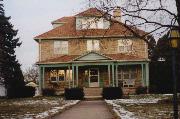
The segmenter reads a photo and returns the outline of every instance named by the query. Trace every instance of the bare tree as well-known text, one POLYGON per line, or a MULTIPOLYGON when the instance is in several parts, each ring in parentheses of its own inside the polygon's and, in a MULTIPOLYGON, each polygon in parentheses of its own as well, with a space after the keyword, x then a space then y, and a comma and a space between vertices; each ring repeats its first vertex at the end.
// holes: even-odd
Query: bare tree
MULTIPOLYGON (((124 23, 124 27, 125 27, 134 34, 134 36, 138 37, 145 40, 146 42, 150 42, 149 41, 147 37, 148 35, 152 35, 156 38, 158 38, 165 34, 168 31, 173 28, 180 29, 179 25, 180 23, 180 1, 178 0, 90 0, 92 6, 104 11, 106 14, 106 18, 108 15, 108 19, 112 21, 113 15, 112 17, 112 12, 117 8, 121 10, 121 20, 122 18, 124 23), (139 34, 136 29, 137 28, 147 31, 146 32, 145 34, 139 34)), ((119 21, 114 21, 117 22, 119 21)))
POLYGON ((38 69, 36 65, 32 65, 32 66, 25 70, 24 74, 23 72, 25 82, 32 82, 37 83, 38 77, 38 69))

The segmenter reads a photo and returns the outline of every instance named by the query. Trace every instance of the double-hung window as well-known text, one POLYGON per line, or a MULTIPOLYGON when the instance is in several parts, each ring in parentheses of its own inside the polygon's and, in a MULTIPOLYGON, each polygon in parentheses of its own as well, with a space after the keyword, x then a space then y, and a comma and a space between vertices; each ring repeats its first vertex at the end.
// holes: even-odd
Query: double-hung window
POLYGON ((134 87, 135 83, 135 81, 137 78, 137 69, 132 67, 133 68, 124 68, 118 69, 118 85, 121 87, 134 87))
POLYGON ((127 39, 123 40, 118 40, 118 52, 123 53, 125 53, 132 52, 133 48, 132 41, 127 39))
POLYGON ((87 51, 99 51, 100 49, 99 44, 99 40, 87 40, 87 51))
POLYGON ((68 54, 68 41, 54 41, 54 54, 68 54))

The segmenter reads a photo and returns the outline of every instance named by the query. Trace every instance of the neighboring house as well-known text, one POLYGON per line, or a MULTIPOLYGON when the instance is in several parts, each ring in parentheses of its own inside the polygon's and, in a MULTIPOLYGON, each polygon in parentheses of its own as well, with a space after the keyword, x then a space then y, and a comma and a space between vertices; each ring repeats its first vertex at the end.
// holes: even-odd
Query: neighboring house
MULTIPOLYGON (((76 15, 67 17, 63 17, 57 20, 52 22, 53 29, 34 38, 38 42, 39 46, 39 60, 36 65, 39 65, 40 73, 40 89, 45 88, 53 88, 57 91, 62 91, 66 88, 77 87, 83 87, 84 89, 93 88, 98 88, 107 87, 114 86, 112 87, 118 86, 123 88, 124 93, 129 94, 135 93, 136 88, 140 86, 147 87, 149 86, 149 64, 147 44, 146 42, 140 39, 135 37, 125 28, 123 23, 118 23, 116 22, 112 23, 102 17, 104 12, 98 10, 95 8, 91 8, 76 15)), ((118 20, 119 21, 121 20, 120 11, 116 10, 114 13, 114 21, 118 20)), ((136 29, 138 33, 142 34, 146 32, 136 29)))

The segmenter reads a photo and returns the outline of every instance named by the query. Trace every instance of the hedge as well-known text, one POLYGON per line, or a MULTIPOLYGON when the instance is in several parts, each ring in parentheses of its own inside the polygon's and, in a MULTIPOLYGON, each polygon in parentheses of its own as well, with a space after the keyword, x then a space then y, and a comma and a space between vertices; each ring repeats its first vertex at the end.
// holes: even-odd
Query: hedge
POLYGON ((65 92, 64 96, 65 94, 65 99, 70 100, 83 100, 84 98, 84 93, 83 88, 67 88, 66 87, 65 92))
POLYGON ((103 88, 102 97, 105 99, 118 99, 122 98, 123 94, 121 87, 105 87, 103 88))

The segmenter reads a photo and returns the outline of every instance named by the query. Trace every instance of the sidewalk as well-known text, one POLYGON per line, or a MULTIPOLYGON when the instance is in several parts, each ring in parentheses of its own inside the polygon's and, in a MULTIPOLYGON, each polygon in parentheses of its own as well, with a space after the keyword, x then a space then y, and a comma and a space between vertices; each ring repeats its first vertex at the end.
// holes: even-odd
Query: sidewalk
POLYGON ((96 101, 83 101, 78 104, 77 105, 62 113, 54 117, 53 119, 113 119, 113 115, 111 114, 106 106, 105 102, 100 100, 96 101))

